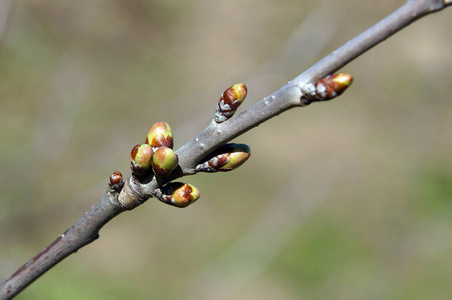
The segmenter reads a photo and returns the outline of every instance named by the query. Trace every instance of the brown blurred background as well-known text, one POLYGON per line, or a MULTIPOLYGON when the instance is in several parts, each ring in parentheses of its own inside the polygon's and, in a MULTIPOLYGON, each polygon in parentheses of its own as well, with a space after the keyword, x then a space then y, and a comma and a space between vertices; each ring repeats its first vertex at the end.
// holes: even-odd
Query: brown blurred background
MULTIPOLYGON (((198 202, 186 209, 171 208, 152 199, 137 209, 114 218, 100 233, 100 239, 66 259, 25 290, 17 299, 449 299, 452 294, 452 96, 452 8, 420 20, 344 68, 356 78, 351 88, 337 100, 287 112, 236 139, 251 146, 252 158, 237 171, 224 174, 203 174, 182 179, 197 186, 202 194, 198 202)), ((97 0, 93 1, 16 1, 0 0, 0 281, 7 277, 70 226, 104 195, 109 175, 116 169, 128 175, 128 153, 135 144, 143 142, 151 125, 160 120, 172 125, 176 149, 194 137, 211 121, 219 95, 233 83, 246 82, 249 93, 244 109, 278 88, 320 59, 400 6, 405 1, 296 1, 292 0, 234 1, 97 0)))

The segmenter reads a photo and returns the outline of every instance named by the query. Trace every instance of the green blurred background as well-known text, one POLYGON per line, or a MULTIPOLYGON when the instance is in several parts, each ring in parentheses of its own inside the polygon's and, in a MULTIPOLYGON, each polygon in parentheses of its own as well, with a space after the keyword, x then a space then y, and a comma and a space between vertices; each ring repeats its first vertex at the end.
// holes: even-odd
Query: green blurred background
MULTIPOLYGON (((175 209, 152 199, 137 209, 116 217, 100 233, 100 239, 63 261, 19 295, 18 299, 448 299, 452 294, 452 59, 452 8, 420 20, 344 68, 356 78, 354 84, 342 97, 327 103, 291 110, 236 139, 251 146, 252 158, 237 171, 223 174, 203 174, 182 179, 201 189, 201 200, 186 209, 175 209)), ((15 1, 1 0, 0 7, 0 277, 2 281, 64 231, 104 195, 109 175, 116 169, 128 175, 129 152, 135 144, 144 142, 148 130, 156 121, 165 121, 172 125, 176 149, 199 133, 211 121, 219 95, 233 83, 246 82, 249 93, 243 109, 276 90, 315 62, 401 5, 405 1, 300 1, 288 0, 246 1, 171 0, 15 1)))

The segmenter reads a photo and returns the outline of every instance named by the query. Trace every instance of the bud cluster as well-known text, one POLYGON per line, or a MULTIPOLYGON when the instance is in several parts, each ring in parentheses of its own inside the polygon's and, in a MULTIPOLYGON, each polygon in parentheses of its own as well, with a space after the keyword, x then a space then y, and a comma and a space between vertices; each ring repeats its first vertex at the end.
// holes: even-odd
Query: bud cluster
MULTIPOLYGON (((134 146, 130 154, 130 158, 132 174, 135 179, 145 178, 152 174, 158 177, 165 177, 171 174, 178 166, 178 156, 173 150, 173 138, 170 126, 164 122, 158 122, 152 126, 146 138, 146 143, 134 146)), ((222 146, 213 152, 202 161, 195 169, 198 172, 224 172, 234 170, 243 164, 251 156, 249 146, 242 144, 229 143, 222 146)), ((170 182, 163 186, 153 191, 152 195, 167 204, 178 207, 185 207, 193 203, 199 199, 200 193, 198 189, 190 184, 178 182, 170 182)), ((225 91, 222 96, 218 105, 217 115, 221 120, 221 115, 226 119, 231 117, 237 108, 246 96, 246 86, 243 84, 236 84, 225 91)), ((110 179, 110 186, 112 190, 116 185, 123 185, 122 176, 119 172, 115 172, 110 179)))
MULTIPOLYGON (((147 135, 145 144, 136 145, 130 153, 131 169, 133 176, 138 178, 147 176, 153 173, 159 177, 166 177, 178 167, 178 159, 177 155, 173 150, 173 136, 170 126, 165 122, 157 122, 152 127, 147 135)), ((185 207, 194 202, 198 199, 200 194, 198 189, 192 185, 178 182, 172 182, 167 184, 162 189, 158 189, 152 194, 163 202, 178 207, 185 207)), ((120 180, 122 180, 122 176, 118 171, 119 175, 115 173, 110 177, 110 187, 120 180)))
POLYGON ((146 138, 146 144, 137 145, 131 150, 130 157, 132 174, 139 177, 148 175, 153 171, 155 175, 162 177, 169 175, 178 165, 178 157, 172 149, 173 145, 173 138, 170 126, 164 122, 158 122, 152 126, 146 138))

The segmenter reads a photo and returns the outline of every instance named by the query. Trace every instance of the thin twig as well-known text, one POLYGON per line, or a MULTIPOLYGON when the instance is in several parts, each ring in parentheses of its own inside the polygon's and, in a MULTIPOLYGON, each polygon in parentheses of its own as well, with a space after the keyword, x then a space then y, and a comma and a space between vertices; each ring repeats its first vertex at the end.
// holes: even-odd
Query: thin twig
POLYGON ((155 189, 167 182, 186 175, 191 175, 196 173, 194 169, 201 159, 220 146, 271 118, 289 109, 310 104, 303 99, 305 85, 333 73, 360 55, 416 20, 428 14, 438 11, 452 4, 451 0, 411 0, 377 24, 339 48, 277 91, 260 101, 241 113, 225 122, 218 124, 213 121, 203 132, 183 146, 176 152, 179 158, 179 167, 164 182, 151 177, 139 181, 133 177, 129 178, 119 195, 109 192, 75 224, 5 281, 0 286, 0 299, 9 299, 13 297, 52 267, 69 255, 98 238, 98 231, 110 220, 120 213, 126 210, 120 203, 133 203, 135 207, 152 197, 155 189))

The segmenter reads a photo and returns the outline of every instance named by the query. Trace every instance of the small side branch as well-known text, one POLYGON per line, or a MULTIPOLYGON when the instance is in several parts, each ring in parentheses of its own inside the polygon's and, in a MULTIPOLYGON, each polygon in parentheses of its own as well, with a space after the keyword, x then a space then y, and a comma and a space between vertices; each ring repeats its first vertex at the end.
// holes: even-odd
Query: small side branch
POLYGON ((296 107, 302 107, 308 105, 303 99, 305 86, 335 72, 356 58, 415 21, 424 16, 443 9, 450 4, 450 0, 443 1, 437 0, 411 0, 378 23, 345 44, 321 60, 277 91, 263 99, 238 115, 223 123, 219 124, 212 123, 200 134, 178 150, 177 153, 180 159, 180 164, 185 174, 189 174, 200 159, 216 148, 273 117, 278 115, 287 110, 296 107))

